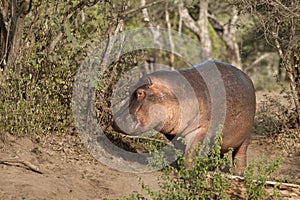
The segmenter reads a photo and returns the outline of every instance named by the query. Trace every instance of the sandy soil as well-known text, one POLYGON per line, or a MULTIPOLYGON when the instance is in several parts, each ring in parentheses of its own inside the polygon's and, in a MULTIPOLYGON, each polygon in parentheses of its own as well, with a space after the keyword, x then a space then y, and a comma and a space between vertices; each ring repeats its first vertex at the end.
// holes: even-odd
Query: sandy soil
POLYGON ((92 158, 82 145, 76 141, 76 136, 67 136, 63 139, 57 136, 52 135, 47 138, 42 144, 33 142, 28 138, 15 138, 10 136, 6 136, 5 141, 0 142, 0 161, 7 161, 15 160, 22 161, 28 161, 39 169, 43 174, 38 173, 31 170, 22 163, 13 163, 9 162, 0 164, 0 199, 101 199, 107 197, 113 198, 120 197, 124 195, 128 195, 134 190, 139 190, 138 177, 141 176, 145 182, 151 184, 156 182, 156 173, 146 174, 133 174, 120 172, 110 169, 92 158))
MULTIPOLYGON (((67 134, 63 136, 53 134, 43 138, 37 142, 32 140, 27 137, 19 138, 2 134, 0 141, 0 199, 93 199, 116 198, 128 195, 134 190, 142 191, 137 178, 141 177, 143 181, 154 189, 158 189, 157 180, 159 172, 140 174, 135 174, 120 172, 113 170, 93 159, 80 142, 76 135, 67 134), (37 167, 43 174, 35 172, 24 165, 23 161, 28 162, 37 167), (21 162, 13 164, 12 160, 21 162)), ((293 151, 289 151, 289 148, 284 148, 281 144, 281 140, 275 141, 273 138, 254 135, 248 151, 249 162, 262 158, 268 160, 283 155, 283 163, 279 171, 273 179, 280 179, 292 183, 300 184, 300 150, 299 143, 293 144, 293 151)), ((299 193, 294 191, 290 199, 300 199, 299 193)), ((293 142, 293 139, 284 139, 285 143, 293 142)))

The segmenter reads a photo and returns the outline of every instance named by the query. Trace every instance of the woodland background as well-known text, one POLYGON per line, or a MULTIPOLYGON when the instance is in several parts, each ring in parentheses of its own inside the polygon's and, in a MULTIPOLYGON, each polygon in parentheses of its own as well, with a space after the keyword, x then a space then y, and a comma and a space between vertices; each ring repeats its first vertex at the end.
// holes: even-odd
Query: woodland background
MULTIPOLYGON (((144 27, 158 27, 174 30, 200 41, 199 49, 201 60, 214 59, 230 63, 241 68, 252 77, 257 90, 278 90, 283 88, 279 85, 285 85, 284 90, 289 91, 293 100, 295 119, 294 123, 299 124, 300 81, 299 76, 299 30, 299 2, 295 0, 245 0, 241 1, 229 0, 221 2, 212 0, 190 1, 177 0, 141 1, 120 0, 110 1, 105 0, 85 1, 65 1, 1 0, 0 25, 0 79, 1 83, 0 126, 0 133, 6 132, 19 135, 28 134, 41 134, 50 131, 62 131, 67 127, 72 126, 71 99, 74 76, 91 47, 96 46, 98 41, 103 41, 119 32, 144 27)), ((181 65, 175 55, 153 51, 145 50, 141 52, 133 52, 129 55, 123 56, 114 72, 106 74, 108 85, 122 73, 138 63, 157 62, 161 60, 175 69, 186 67, 181 65), (117 73, 116 78, 110 78, 112 73, 117 73)), ((107 87, 106 93, 110 92, 111 88, 107 87)))

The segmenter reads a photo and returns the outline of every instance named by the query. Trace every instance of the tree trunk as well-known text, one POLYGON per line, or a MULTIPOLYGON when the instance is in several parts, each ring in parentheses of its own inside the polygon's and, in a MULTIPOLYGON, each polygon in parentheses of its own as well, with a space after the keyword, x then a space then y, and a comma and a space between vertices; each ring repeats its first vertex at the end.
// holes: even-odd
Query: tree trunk
POLYGON ((299 49, 300 47, 296 48, 299 45, 296 45, 296 47, 292 49, 289 53, 289 60, 287 60, 285 64, 287 75, 289 79, 290 83, 290 87, 292 92, 297 117, 297 121, 298 127, 300 124, 300 51, 299 49))
POLYGON ((295 106, 295 108, 297 124, 296 126, 300 126, 300 56, 299 33, 300 35, 299 26, 299 21, 297 17, 297 21, 291 18, 289 22, 290 27, 289 30, 288 44, 286 49, 283 50, 282 46, 283 46, 280 42, 278 33, 281 27, 280 28, 280 23, 277 23, 274 29, 275 31, 272 32, 272 36, 274 39, 274 43, 279 55, 286 70, 287 76, 289 80, 292 94, 295 106))
POLYGON ((208 1, 206 0, 200 0, 200 8, 199 17, 197 22, 200 29, 201 30, 199 34, 202 49, 201 50, 201 58, 205 60, 213 58, 212 57, 212 44, 209 35, 209 30, 208 11, 208 1))
POLYGON ((207 60, 212 58, 212 44, 209 35, 209 29, 208 24, 209 26, 208 17, 208 1, 206 0, 200 0, 200 8, 199 15, 197 21, 194 20, 190 15, 182 0, 180 0, 178 4, 179 13, 182 20, 186 26, 188 28, 194 33, 196 34, 199 39, 200 43, 200 58, 202 61, 207 60))
POLYGON ((7 49, 8 45, 7 43, 8 35, 7 23, 8 19, 8 1, 4 0, 2 0, 1 3, 0 22, 0 69, 3 70, 6 65, 7 61, 6 57, 7 53, 7 49))
POLYGON ((239 48, 237 41, 236 27, 236 23, 238 19, 238 15, 237 14, 236 9, 232 8, 232 16, 230 20, 224 25, 221 24, 213 14, 209 15, 209 20, 215 30, 219 36, 221 40, 225 43, 227 49, 228 55, 228 59, 231 64, 241 69, 242 65, 241 60, 239 48))
POLYGON ((31 6, 31 0, 25 0, 18 2, 15 0, 8 1, 6 0, 2 0, 1 3, 2 10, 0 13, 0 67, 3 71, 7 67, 14 66, 17 55, 20 48, 21 42, 24 26, 24 18, 30 10, 31 6))
POLYGON ((236 67, 240 68, 242 67, 241 60, 238 43, 237 44, 236 29, 236 23, 238 19, 238 17, 237 13, 234 8, 233 14, 234 13, 228 24, 227 23, 224 27, 224 31, 221 38, 225 43, 226 47, 227 45, 229 59, 232 65, 236 66, 236 67))
POLYGON ((291 24, 291 28, 290 33, 291 31, 290 43, 290 47, 292 47, 293 48, 288 48, 288 55, 290 52, 290 63, 286 66, 288 77, 289 75, 291 89, 293 94, 293 97, 295 105, 297 117, 297 122, 298 128, 300 125, 300 48, 299 41, 300 43, 299 37, 297 40, 297 36, 298 38, 300 33, 299 26, 299 22, 300 22, 299 18, 294 19, 296 20, 292 19, 290 23, 291 24))

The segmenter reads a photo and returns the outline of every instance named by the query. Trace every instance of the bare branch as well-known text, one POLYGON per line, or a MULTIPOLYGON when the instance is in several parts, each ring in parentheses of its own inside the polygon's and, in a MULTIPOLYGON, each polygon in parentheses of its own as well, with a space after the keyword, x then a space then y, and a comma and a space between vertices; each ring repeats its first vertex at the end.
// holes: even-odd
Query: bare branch
POLYGON ((0 160, 0 164, 12 165, 13 164, 21 164, 25 166, 25 168, 30 170, 34 172, 36 172, 40 174, 44 174, 46 172, 41 171, 39 168, 28 161, 22 160, 17 160, 9 159, 7 160, 0 160))
POLYGON ((271 33, 274 39, 275 46, 281 59, 284 59, 284 54, 279 41, 279 35, 278 37, 279 31, 280 26, 279 23, 276 23, 275 26, 275 31, 272 31, 271 33))
POLYGON ((224 28, 224 27, 219 21, 214 14, 210 13, 209 15, 208 13, 208 16, 210 23, 213 27, 216 32, 223 32, 224 28))
POLYGON ((253 60, 255 61, 251 63, 250 67, 252 67, 257 64, 261 61, 270 56, 271 56, 271 53, 265 53, 260 56, 255 60, 253 60))
POLYGON ((133 14, 139 11, 152 6, 162 3, 167 2, 166 0, 157 0, 159 1, 155 1, 150 3, 143 6, 141 6, 137 8, 125 11, 119 14, 120 17, 125 17, 131 14, 133 14))
MULTIPOLYGON (((75 13, 83 9, 85 8, 83 7, 89 7, 94 6, 97 2, 98 4, 99 0, 96 0, 92 2, 87 1, 83 1, 79 3, 78 4, 67 11, 66 12, 61 24, 65 24, 72 16, 75 13)), ((48 48, 48 52, 51 53, 55 48, 58 42, 64 37, 64 34, 61 29, 57 34, 57 36, 53 39, 48 48)), ((72 24, 74 22, 73 20, 72 24)))
POLYGON ((8 2, 9 1, 5 0, 0 1, 2 2, 2 8, 0 14, 0 19, 1 21, 1 17, 4 23, 7 19, 8 13, 8 2))
POLYGON ((50 44, 49 49, 49 53, 52 53, 54 51, 55 47, 59 41, 61 41, 64 35, 61 30, 57 35, 52 41, 50 44))
POLYGON ((182 32, 182 20, 183 22, 182 17, 183 16, 179 15, 179 20, 178 24, 179 22, 178 29, 179 36, 181 36, 182 32))
POLYGON ((20 6, 18 6, 17 11, 18 16, 22 18, 30 12, 32 5, 32 0, 26 0, 22 1, 22 2, 20 6))
MULTIPOLYGON (((283 9, 284 7, 284 10, 288 11, 288 12, 296 17, 299 17, 300 19, 300 15, 296 13, 289 8, 282 4, 279 0, 275 0, 277 4, 278 5, 274 5, 272 6, 278 7, 279 4, 283 9)), ((273 2, 269 3, 272 4, 272 3, 273 2)))

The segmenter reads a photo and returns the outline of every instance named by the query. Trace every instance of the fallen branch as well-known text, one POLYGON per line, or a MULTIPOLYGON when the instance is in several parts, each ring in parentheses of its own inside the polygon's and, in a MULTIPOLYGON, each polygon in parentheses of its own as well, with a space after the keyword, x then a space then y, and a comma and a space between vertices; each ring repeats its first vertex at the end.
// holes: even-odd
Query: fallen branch
MULTIPOLYGON (((288 183, 285 183, 273 181, 266 181, 266 183, 265 181, 266 185, 275 186, 283 186, 295 188, 299 188, 300 190, 300 185, 288 183)), ((240 176, 230 175, 226 176, 229 177, 231 179, 237 179, 241 181, 244 181, 244 178, 240 176)), ((257 180, 253 180, 253 182, 257 182, 257 180)))
MULTIPOLYGON (((300 194, 300 185, 296 184, 278 182, 274 181, 267 181, 263 184, 265 185, 265 189, 267 193, 272 195, 273 191, 271 190, 277 187, 279 194, 282 195, 283 199, 287 199, 284 197, 289 197, 289 199, 293 199, 293 197, 298 197, 300 194)), ((241 183, 245 183, 245 179, 244 177, 227 174, 223 174, 222 177, 225 177, 231 180, 234 186, 230 192, 236 196, 242 199, 245 199, 246 190, 247 190, 246 186, 241 183)), ((214 175, 214 172, 209 172, 207 176, 208 179, 213 179, 214 175)), ((255 183, 259 181, 258 180, 252 180, 254 184, 255 183)))
POLYGON ((39 168, 28 161, 22 160, 14 160, 11 159, 7 160, 0 160, 0 164, 10 165, 17 164, 21 164, 25 166, 19 166, 25 168, 32 171, 40 174, 44 174, 44 172, 42 172, 39 168))

